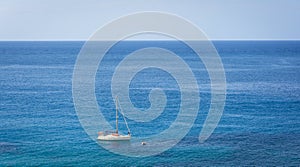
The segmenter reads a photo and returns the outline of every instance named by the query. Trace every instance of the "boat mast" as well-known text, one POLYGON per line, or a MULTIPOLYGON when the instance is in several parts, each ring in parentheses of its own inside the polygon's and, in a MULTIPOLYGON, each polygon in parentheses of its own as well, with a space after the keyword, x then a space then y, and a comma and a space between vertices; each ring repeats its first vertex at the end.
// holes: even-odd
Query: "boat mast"
POLYGON ((117 97, 118 99, 117 95, 115 100, 116 110, 116 134, 118 134, 118 101, 117 97))

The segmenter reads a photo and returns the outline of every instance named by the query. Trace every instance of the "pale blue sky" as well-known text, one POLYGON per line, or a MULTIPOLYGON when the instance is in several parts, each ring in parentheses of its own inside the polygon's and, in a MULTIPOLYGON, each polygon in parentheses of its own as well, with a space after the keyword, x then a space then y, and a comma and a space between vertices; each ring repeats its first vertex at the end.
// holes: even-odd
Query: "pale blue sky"
POLYGON ((300 0, 208 0, 204 1, 200 0, 190 0, 184 1, 180 0, 150 0, 146 1, 136 0, 115 0, 113 1, 95 0, 0 0, 0 40, 87 40, 90 35, 102 26, 112 20, 125 15, 142 11, 159 11, 172 13, 183 17, 191 21, 204 31, 210 39, 245 39, 300 39, 300 0))

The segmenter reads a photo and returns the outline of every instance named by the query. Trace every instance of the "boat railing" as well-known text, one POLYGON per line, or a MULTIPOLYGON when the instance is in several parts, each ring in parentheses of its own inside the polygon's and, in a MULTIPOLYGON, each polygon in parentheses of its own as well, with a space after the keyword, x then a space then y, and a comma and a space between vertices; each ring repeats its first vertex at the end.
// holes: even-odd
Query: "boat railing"
POLYGON ((116 133, 115 131, 108 130, 110 131, 102 131, 98 132, 99 137, 100 136, 105 135, 103 136, 116 133))

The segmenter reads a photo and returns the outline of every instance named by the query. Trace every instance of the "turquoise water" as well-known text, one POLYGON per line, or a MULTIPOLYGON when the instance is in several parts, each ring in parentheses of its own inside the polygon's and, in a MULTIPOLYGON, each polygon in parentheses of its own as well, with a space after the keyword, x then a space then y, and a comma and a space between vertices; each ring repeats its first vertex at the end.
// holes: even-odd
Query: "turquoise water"
MULTIPOLYGON (((90 139, 81 126, 77 117, 72 98, 72 76, 77 55, 85 42, 0 42, 0 164, 6 166, 15 165, 19 166, 28 165, 65 165, 80 166, 84 165, 117 166, 189 166, 212 165, 300 165, 300 65, 300 41, 218 41, 214 42, 223 62, 227 81, 227 97, 224 113, 218 126, 208 140, 204 143, 198 143, 198 137, 209 108, 210 96, 209 78, 201 61, 197 60, 195 54, 186 46, 179 42, 161 41, 149 42, 121 42, 109 51, 98 69, 96 80, 96 95, 98 103, 106 119, 113 125, 114 119, 110 111, 114 109, 114 105, 110 90, 111 77, 117 64, 128 54, 138 49, 151 46, 160 47, 171 50, 187 62, 196 77, 200 87, 200 110, 194 125, 185 138, 174 147, 158 155, 144 158, 134 158, 114 154, 106 150, 90 139)), ((179 110, 180 94, 176 81, 166 72, 156 69, 148 69, 140 72, 132 81, 130 92, 133 104, 140 109, 147 109, 150 105, 148 98, 149 88, 158 87, 164 89, 168 99, 167 106, 161 116, 153 122, 147 123, 137 123, 132 120, 128 120, 133 136, 150 135, 158 133, 169 127, 170 123, 176 118, 176 112, 170 112, 179 110)), ((120 120, 120 130, 125 132, 126 128, 120 120)))

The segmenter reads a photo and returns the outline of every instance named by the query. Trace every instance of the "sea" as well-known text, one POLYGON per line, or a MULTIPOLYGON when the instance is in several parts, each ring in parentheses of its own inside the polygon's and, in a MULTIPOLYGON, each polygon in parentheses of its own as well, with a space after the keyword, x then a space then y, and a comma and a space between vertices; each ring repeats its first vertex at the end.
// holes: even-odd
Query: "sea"
MULTIPOLYGON (((188 133, 174 146, 158 154, 144 157, 134 157, 116 154, 92 139, 86 132, 80 122, 74 105, 72 89, 73 73, 78 55, 85 42, 81 41, 4 41, 0 42, 0 166, 246 166, 300 166, 300 41, 257 41, 212 41, 222 61, 226 78, 226 96, 225 105, 221 119, 210 137, 204 142, 199 142, 199 134, 209 111, 211 100, 211 81, 205 66, 199 57, 185 43, 178 41, 122 41, 115 44, 105 55, 97 70, 94 90, 99 108, 107 121, 114 128, 115 116, 114 98, 111 91, 111 82, 116 66, 129 54, 139 49, 150 47, 157 47, 172 51, 184 60, 193 73, 199 86, 199 111, 188 133)), ((153 122, 137 122, 127 118, 132 137, 153 135, 168 129, 176 117, 180 108, 181 93, 178 84, 173 76, 166 71, 156 68, 147 68, 135 74, 129 86, 131 102, 141 113, 151 106, 148 93, 154 88, 160 88, 165 93, 167 100, 164 110, 153 122)), ((120 132, 127 132, 123 121, 120 117, 120 132)))

